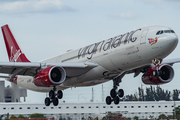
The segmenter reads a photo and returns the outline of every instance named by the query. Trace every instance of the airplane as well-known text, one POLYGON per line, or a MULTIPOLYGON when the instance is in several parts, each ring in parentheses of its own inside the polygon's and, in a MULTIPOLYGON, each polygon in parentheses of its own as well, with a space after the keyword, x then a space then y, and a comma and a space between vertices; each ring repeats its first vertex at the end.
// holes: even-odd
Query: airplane
POLYGON ((112 90, 110 91, 110 95, 106 97, 106 104, 109 105, 113 102, 118 105, 120 100, 124 95, 124 89, 118 89, 119 85, 122 81, 123 75, 134 73, 134 77, 138 76, 141 73, 143 73, 142 78, 142 83, 149 85, 157 85, 164 84, 169 82, 173 80, 174 74, 174 69, 172 68, 172 64, 180 62, 180 58, 174 59, 166 60, 162 60, 171 53, 176 47, 178 43, 178 37, 174 31, 171 28, 162 26, 152 26, 140 28, 105 40, 88 45, 79 49, 70 51, 64 54, 48 59, 38 62, 31 62, 22 51, 16 41, 8 25, 7 24, 1 27, 7 52, 9 58, 9 62, 0 62, 0 73, 4 74, 1 76, 7 80, 16 84, 21 87, 34 91, 41 92, 49 92, 49 97, 46 97, 44 101, 46 106, 48 106, 52 103, 56 107, 59 103, 58 99, 62 99, 63 95, 63 90, 74 87, 78 87, 91 86, 99 84, 112 80, 113 82, 112 90))

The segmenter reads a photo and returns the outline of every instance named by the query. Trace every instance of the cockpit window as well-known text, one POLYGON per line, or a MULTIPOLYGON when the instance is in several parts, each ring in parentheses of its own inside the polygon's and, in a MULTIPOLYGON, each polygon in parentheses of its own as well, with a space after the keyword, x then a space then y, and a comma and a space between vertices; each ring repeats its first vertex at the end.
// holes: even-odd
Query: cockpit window
POLYGON ((159 35, 160 31, 159 31, 155 34, 158 35, 159 35))
POLYGON ((171 33, 175 33, 172 29, 171 31, 170 29, 171 33))
POLYGON ((164 30, 164 33, 170 33, 170 30, 164 30))
POLYGON ((163 30, 159 31, 156 33, 156 35, 163 34, 163 30))
POLYGON ((176 33, 172 30, 161 30, 157 32, 156 35, 159 35, 165 33, 176 33))
POLYGON ((163 30, 162 31, 161 29, 160 34, 163 34, 163 30))

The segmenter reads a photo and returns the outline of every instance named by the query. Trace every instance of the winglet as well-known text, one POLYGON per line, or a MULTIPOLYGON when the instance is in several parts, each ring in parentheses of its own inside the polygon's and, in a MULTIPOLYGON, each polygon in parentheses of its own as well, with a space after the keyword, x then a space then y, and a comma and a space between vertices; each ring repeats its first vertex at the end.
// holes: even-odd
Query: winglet
POLYGON ((5 25, 1 27, 5 43, 7 51, 7 52, 9 59, 10 62, 30 62, 27 58, 23 52, 22 54, 22 52, 13 35, 11 31, 12 30, 10 30, 8 25, 5 25))

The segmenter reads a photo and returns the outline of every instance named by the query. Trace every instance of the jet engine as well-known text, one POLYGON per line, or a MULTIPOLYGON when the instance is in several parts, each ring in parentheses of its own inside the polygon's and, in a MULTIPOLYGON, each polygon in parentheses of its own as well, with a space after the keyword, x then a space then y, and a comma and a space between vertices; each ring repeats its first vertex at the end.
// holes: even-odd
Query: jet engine
POLYGON ((143 74, 142 79, 143 83, 149 85, 157 85, 164 84, 169 82, 173 79, 174 75, 174 71, 172 67, 170 65, 164 64, 165 65, 161 64, 162 65, 158 66, 158 72, 156 69, 156 67, 151 67, 148 71, 143 74), (158 73, 156 76, 156 70, 158 73))
POLYGON ((34 78, 34 84, 37 86, 46 87, 55 86, 60 84, 64 82, 66 78, 66 74, 65 70, 61 67, 57 66, 52 66, 48 67, 44 69, 41 70, 34 78))

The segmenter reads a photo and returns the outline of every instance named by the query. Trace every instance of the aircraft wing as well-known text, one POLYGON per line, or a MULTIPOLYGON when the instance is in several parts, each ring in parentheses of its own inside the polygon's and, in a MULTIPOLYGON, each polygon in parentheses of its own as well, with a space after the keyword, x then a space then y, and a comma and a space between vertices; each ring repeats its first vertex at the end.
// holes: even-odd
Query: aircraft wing
MULTIPOLYGON (((59 66, 64 68, 66 72, 67 77, 73 77, 81 75, 87 72, 98 65, 90 62, 86 62, 72 63, 41 63, 25 62, 0 62, 0 73, 2 73, 9 74, 14 76, 17 75, 21 75, 34 76, 42 69, 47 68, 45 67, 55 66, 59 66)), ((4 77, 2 76, 0 76, 0 77, 4 77)))
POLYGON ((163 60, 162 64, 167 64, 174 65, 172 64, 176 63, 180 62, 180 58, 177 58, 173 59, 163 60))

